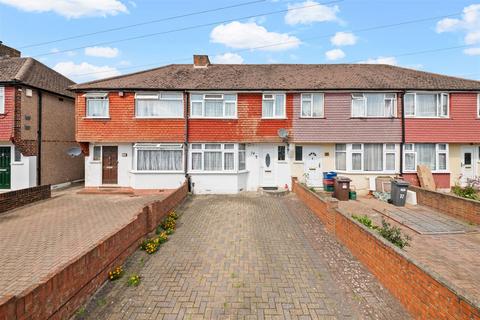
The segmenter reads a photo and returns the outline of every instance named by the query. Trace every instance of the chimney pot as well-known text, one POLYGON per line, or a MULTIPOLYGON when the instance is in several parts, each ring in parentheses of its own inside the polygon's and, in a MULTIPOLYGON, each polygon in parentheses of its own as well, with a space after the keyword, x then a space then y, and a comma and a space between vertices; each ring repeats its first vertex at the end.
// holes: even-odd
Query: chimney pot
POLYGON ((210 66, 210 63, 208 55, 194 55, 193 58, 194 67, 197 68, 204 68, 208 67, 209 64, 210 66))

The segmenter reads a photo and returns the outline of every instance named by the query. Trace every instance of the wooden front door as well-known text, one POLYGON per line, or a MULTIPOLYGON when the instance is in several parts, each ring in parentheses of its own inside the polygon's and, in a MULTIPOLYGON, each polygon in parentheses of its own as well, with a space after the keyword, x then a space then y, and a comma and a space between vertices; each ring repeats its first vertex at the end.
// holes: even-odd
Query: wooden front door
POLYGON ((102 184, 118 184, 118 146, 102 146, 102 184))
POLYGON ((9 147, 0 147, 0 189, 10 189, 11 187, 11 148, 9 147))

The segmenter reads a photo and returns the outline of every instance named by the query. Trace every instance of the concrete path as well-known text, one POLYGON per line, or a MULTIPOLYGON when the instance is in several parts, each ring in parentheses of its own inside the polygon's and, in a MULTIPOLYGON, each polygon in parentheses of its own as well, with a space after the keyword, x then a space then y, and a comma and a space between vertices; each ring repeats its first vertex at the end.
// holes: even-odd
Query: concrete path
POLYGON ((249 193, 236 196, 197 196, 186 202, 178 212, 182 215, 177 230, 155 255, 149 256, 142 252, 136 252, 127 263, 126 275, 139 272, 143 282, 137 287, 126 287, 126 279, 108 283, 85 308, 81 309, 77 318, 94 319, 330 319, 409 319, 409 316, 396 300, 344 248, 325 232, 321 223, 294 195, 278 198, 249 193))
POLYGON ((161 200, 165 195, 146 196, 142 197, 123 195, 84 195, 76 194, 82 187, 76 187, 53 193, 52 198, 5 213, 0 215, 0 296, 19 294, 73 259, 83 254, 96 245, 101 239, 105 238, 128 223, 145 204, 154 200, 161 200))

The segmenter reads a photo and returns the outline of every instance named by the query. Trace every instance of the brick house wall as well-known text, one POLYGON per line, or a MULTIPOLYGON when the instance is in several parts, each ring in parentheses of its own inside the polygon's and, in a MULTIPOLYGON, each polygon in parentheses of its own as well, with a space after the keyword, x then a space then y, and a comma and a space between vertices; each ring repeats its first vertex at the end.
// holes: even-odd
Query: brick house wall
POLYGON ((0 116, 0 142, 10 142, 13 137, 14 114, 15 106, 15 87, 11 86, 5 86, 5 113, 0 116))

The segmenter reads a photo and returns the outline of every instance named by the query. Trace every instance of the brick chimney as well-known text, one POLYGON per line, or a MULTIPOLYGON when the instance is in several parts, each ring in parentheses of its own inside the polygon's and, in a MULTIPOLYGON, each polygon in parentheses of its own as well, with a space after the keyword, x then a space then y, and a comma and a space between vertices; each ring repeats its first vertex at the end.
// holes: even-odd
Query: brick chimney
POLYGON ((208 67, 209 64, 210 66, 210 63, 208 55, 195 55, 194 54, 193 59, 194 68, 204 68, 208 67))
POLYGON ((21 52, 15 49, 5 45, 0 41, 0 59, 7 58, 15 57, 19 57, 21 56, 21 52))

